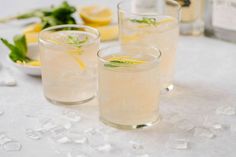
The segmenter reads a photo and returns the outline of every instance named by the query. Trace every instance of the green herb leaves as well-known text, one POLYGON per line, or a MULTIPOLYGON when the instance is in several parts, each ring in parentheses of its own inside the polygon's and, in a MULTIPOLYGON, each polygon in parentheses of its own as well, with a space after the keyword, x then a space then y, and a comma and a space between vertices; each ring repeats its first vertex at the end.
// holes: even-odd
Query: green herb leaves
POLYGON ((132 65, 143 64, 145 61, 133 58, 132 58, 129 56, 118 56, 116 57, 112 57, 110 58, 108 63, 104 64, 105 67, 126 67, 132 65))
MULTIPOLYGON (((41 10, 43 16, 38 16, 39 17, 40 17, 44 28, 57 25, 66 24, 75 24, 76 22, 72 15, 76 10, 75 8, 71 6, 65 1, 60 5, 57 7, 52 7, 51 9, 47 10, 41 10)), ((39 15, 39 13, 37 14, 39 15)))
POLYGON ((81 47, 81 44, 83 44, 87 42, 88 40, 88 36, 85 36, 85 38, 81 40, 80 40, 76 37, 75 36, 71 36, 69 35, 67 39, 68 44, 71 44, 79 48, 81 47))
POLYGON ((65 1, 63 3, 56 7, 52 6, 51 8, 36 9, 13 17, 8 18, 0 19, 0 23, 6 22, 17 19, 24 19, 36 17, 40 18, 43 28, 46 28, 52 26, 64 24, 75 24, 76 22, 72 15, 76 11, 75 7, 71 6, 65 1))
POLYGON ((110 62, 103 65, 106 67, 122 67, 120 66, 124 67, 129 65, 130 64, 122 61, 110 61, 110 62))
POLYGON ((2 41, 4 45, 8 47, 10 50, 10 52, 9 57, 10 57, 12 61, 17 62, 15 61, 27 62, 31 60, 26 56, 27 52, 27 47, 26 40, 24 35, 17 35, 13 37, 14 44, 9 43, 6 39, 1 38, 0 40, 2 41))
POLYGON ((154 18, 150 18, 144 17, 141 19, 130 19, 131 22, 140 23, 151 25, 156 25, 157 24, 157 20, 154 18))

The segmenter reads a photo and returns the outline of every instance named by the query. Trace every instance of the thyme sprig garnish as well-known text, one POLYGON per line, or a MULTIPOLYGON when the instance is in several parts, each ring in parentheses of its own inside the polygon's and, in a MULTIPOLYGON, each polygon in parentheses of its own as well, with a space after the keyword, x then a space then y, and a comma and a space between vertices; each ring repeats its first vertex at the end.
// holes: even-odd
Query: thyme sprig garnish
POLYGON ((130 19, 131 22, 140 23, 151 25, 157 25, 158 23, 156 19, 157 18, 150 18, 144 17, 141 19, 130 19))
POLYGON ((81 47, 81 45, 87 42, 89 38, 88 37, 87 35, 84 39, 80 40, 76 37, 75 36, 71 36, 69 35, 67 39, 67 43, 70 44, 71 44, 79 48, 81 47))

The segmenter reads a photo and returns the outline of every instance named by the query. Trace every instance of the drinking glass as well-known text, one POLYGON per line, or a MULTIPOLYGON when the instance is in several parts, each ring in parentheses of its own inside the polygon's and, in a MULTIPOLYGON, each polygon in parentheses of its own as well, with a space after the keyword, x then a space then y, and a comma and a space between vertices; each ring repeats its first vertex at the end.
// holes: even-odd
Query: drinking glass
POLYGON ((39 36, 40 53, 42 76, 43 88, 45 97, 49 100, 54 103, 69 104, 76 104, 85 102, 92 99, 95 95, 96 91, 96 55, 98 51, 100 39, 99 34, 97 30, 87 26, 79 25, 62 25, 48 28, 42 31, 39 36))
POLYGON ((122 45, 120 46, 113 46, 103 49, 98 52, 98 95, 100 116, 100 120, 106 124, 121 129, 132 129, 141 128, 153 125, 159 121, 159 111, 160 89, 159 76, 160 72, 159 68, 160 52, 157 48, 132 45, 122 45))
POLYGON ((133 0, 129 1, 125 0, 118 4, 119 22, 119 39, 122 44, 129 44, 146 45, 151 46, 158 47, 162 53, 162 56, 160 64, 161 76, 161 87, 162 91, 169 91, 173 89, 173 81, 175 64, 177 43, 179 35, 179 25, 180 5, 176 1, 172 0, 163 0, 165 1, 157 0, 152 0, 148 1, 140 0, 133 0))

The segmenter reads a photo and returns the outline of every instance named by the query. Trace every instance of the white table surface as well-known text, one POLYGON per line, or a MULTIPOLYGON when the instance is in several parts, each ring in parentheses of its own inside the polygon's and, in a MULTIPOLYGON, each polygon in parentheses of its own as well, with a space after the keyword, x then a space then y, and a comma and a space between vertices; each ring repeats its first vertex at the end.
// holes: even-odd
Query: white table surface
MULTIPOLYGON (((236 123, 236 116, 217 115, 215 111, 218 107, 228 105, 235 108, 236 104, 236 45, 234 44, 204 37, 181 37, 178 48, 175 81, 176 88, 173 92, 162 96, 160 105, 162 118, 161 123, 149 129, 134 131, 122 131, 110 128, 100 123, 98 119, 97 103, 96 98, 87 104, 76 106, 65 106, 53 105, 43 98, 41 79, 25 75, 10 65, 6 60, 7 49, 0 43, 0 61, 3 65, 17 81, 17 86, 13 87, 4 87, 0 86, 0 111, 5 111, 0 117, 0 133, 4 132, 13 139, 21 143, 22 147, 21 151, 11 152, 6 152, 0 144, 0 157, 70 157, 70 151, 73 157, 79 154, 83 154, 87 157, 127 157, 125 156, 134 157, 143 155, 143 157, 185 157, 236 157, 236 132, 234 132, 236 123), (89 143, 81 144, 73 144, 69 143, 63 144, 56 142, 50 133, 44 134, 40 140, 34 140, 25 135, 25 129, 34 129, 39 127, 46 121, 67 125, 72 124, 71 128, 66 132, 80 132, 81 135, 86 130, 93 130, 89 133, 84 133, 83 135, 89 136, 89 143), (194 135, 195 129, 185 131, 177 126, 183 119, 195 127, 205 127, 215 134, 214 138, 201 137, 194 135), (184 138, 188 140, 189 147, 185 150, 176 150, 169 147, 171 142, 173 145, 174 138, 184 138), (74 122, 67 119, 63 113, 69 111, 76 111, 81 118, 80 122, 74 122), (95 146, 104 144, 111 144, 112 148, 110 151, 96 151, 95 146), (134 150, 130 141, 138 142, 143 148, 134 150), (222 124, 225 128, 217 130, 211 127, 216 123, 222 124), (98 132, 102 132, 103 138, 98 132), (92 132, 95 135, 88 135, 92 132), (93 138, 98 140, 94 142, 93 138)), ((50 1, 44 0, 25 1, 1 0, 0 8, 2 17, 16 13, 31 8, 48 5, 50 1)), ((13 35, 20 32, 22 23, 15 22, 5 25, 0 25, 0 36, 6 38, 11 39, 13 35)), ((103 0, 98 3, 103 3, 115 9, 115 5, 117 1, 103 0)), ((92 4, 93 1, 74 0, 69 2, 73 4, 92 4)), ((4 74, 0 72, 0 79, 4 74)), ((60 1, 54 0, 53 3, 57 3, 60 1)), ((111 43, 107 43, 100 46, 105 46, 111 43)))

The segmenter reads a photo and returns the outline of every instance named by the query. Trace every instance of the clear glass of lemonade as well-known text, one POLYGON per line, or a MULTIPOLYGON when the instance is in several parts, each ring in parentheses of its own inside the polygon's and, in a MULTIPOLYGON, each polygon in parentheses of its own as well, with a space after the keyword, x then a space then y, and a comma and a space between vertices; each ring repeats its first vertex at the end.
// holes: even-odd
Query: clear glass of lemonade
POLYGON ((98 51, 99 47, 100 38, 99 33, 97 30, 87 26, 79 25, 62 25, 48 28, 40 32, 39 39, 41 63, 42 76, 43 88, 45 97, 49 100, 54 103, 65 104, 77 104, 85 102, 92 99, 95 95, 96 91, 96 87, 97 73, 96 74, 97 60, 96 55, 98 51))
POLYGON ((159 71, 160 52, 157 48, 134 45, 123 45, 121 46, 113 46, 103 49, 98 52, 98 95, 100 116, 100 120, 106 124, 121 129, 135 129, 150 126, 158 122, 160 118, 159 115, 160 86, 159 78, 160 70, 159 71))
POLYGON ((169 91, 173 89, 173 81, 175 65, 176 55, 176 51, 177 43, 179 35, 179 25, 180 5, 175 1, 171 0, 157 1, 159 0, 146 1, 141 4, 137 0, 125 1, 118 3, 119 21, 119 26, 120 30, 119 35, 120 42, 123 44, 128 44, 147 45, 157 47, 161 50, 162 56, 160 65, 161 73, 161 87, 162 91, 169 91))

